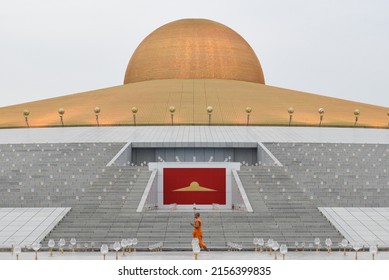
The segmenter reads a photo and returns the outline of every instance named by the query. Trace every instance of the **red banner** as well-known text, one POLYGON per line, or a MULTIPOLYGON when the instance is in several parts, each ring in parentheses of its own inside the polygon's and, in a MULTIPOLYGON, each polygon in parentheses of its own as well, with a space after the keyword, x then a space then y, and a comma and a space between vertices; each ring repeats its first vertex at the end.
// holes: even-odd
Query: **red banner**
POLYGON ((179 204, 210 204, 214 203, 221 204, 226 204, 226 168, 164 168, 163 175, 164 187, 163 185, 164 204, 170 204, 174 203, 179 204))

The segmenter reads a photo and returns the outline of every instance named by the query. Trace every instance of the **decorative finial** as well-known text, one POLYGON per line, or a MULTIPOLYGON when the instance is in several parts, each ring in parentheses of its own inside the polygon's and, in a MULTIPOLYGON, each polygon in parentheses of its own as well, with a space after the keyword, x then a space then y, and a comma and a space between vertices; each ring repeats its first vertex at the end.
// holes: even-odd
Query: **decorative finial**
POLYGON ((289 117, 289 127, 291 125, 293 113, 294 113, 294 108, 293 107, 289 107, 288 109, 289 117))

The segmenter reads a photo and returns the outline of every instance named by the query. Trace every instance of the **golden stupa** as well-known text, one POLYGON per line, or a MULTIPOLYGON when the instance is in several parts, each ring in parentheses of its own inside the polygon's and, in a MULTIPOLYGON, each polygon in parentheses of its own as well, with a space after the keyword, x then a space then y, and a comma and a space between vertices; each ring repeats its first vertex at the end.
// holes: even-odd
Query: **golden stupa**
POLYGON ((184 19, 169 23, 157 29, 144 39, 133 54, 127 67, 123 85, 0 108, 0 127, 26 127, 24 109, 29 111, 28 120, 30 127, 53 126, 62 126, 58 112, 59 107, 64 109, 63 122, 65 126, 96 125, 95 106, 100 107, 99 120, 100 125, 134 125, 132 107, 137 107, 136 118, 136 125, 170 125, 173 117, 174 125, 208 125, 209 121, 208 106, 213 106, 211 125, 247 125, 247 106, 252 109, 249 120, 251 125, 288 125, 289 119, 288 108, 293 106, 294 110, 292 125, 307 125, 317 126, 319 122, 318 108, 324 108, 322 126, 353 126, 355 122, 354 110, 359 109, 358 126, 371 127, 387 127, 388 123, 387 108, 328 97, 265 85, 264 75, 259 61, 252 48, 238 33, 219 23, 204 19, 184 19), (173 113, 169 109, 172 105, 175 109, 173 113))
POLYGON ((236 32, 222 24, 207 20, 199 19, 194 20, 184 19, 167 24, 159 28, 146 37, 135 51, 128 65, 123 84, 152 80, 169 79, 220 79, 244 81, 265 84, 261 66, 257 57, 248 43, 236 32))

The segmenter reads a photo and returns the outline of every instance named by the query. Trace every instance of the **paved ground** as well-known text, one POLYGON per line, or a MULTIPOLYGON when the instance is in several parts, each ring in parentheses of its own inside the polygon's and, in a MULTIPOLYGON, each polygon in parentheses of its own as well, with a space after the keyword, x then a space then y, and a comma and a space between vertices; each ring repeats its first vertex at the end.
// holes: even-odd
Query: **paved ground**
MULTIPOLYGON (((198 259, 207 260, 270 260, 274 259, 274 252, 271 257, 268 252, 258 253, 260 252, 236 252, 221 251, 217 252, 201 252, 198 259)), ((124 258, 120 253, 119 258, 122 260, 192 260, 194 255, 190 252, 137 252, 135 253, 127 254, 124 258)), ((336 251, 329 254, 326 252, 289 252, 286 256, 286 260, 354 260, 355 256, 355 252, 347 252, 345 257, 342 252, 336 251)), ((53 257, 50 257, 48 252, 41 252, 39 255, 39 259, 48 260, 100 260, 104 257, 98 252, 76 253, 66 252, 62 257, 59 252, 55 252, 53 257)), ((17 257, 8 252, 0 252, 0 260, 12 260, 17 257)), ((25 253, 23 252, 20 257, 21 260, 34 260, 35 254, 31 252, 25 253)), ((372 260, 372 255, 368 252, 359 252, 358 255, 359 259, 364 260, 372 260)), ((389 252, 384 252, 380 251, 376 257, 377 260, 389 260, 389 252)), ((115 252, 110 252, 106 257, 107 260, 115 260, 115 252)), ((277 255, 279 260, 282 260, 282 256, 278 253, 277 255)))

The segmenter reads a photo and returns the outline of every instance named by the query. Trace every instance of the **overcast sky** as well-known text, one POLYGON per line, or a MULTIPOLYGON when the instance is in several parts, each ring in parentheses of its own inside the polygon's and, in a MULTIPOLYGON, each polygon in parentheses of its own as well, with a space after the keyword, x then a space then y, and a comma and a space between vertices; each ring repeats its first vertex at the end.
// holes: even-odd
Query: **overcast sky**
POLYGON ((241 34, 252 47, 259 58, 265 75, 266 84, 389 107, 389 1, 385 0, 292 0, 224 0, 220 1, 210 0, 173 0, 140 0, 136 1, 114 0, 66 0, 0 0, 0 107, 15 104, 122 84, 127 64, 134 50, 148 34, 163 24, 182 18, 207 18, 224 24, 241 34))

